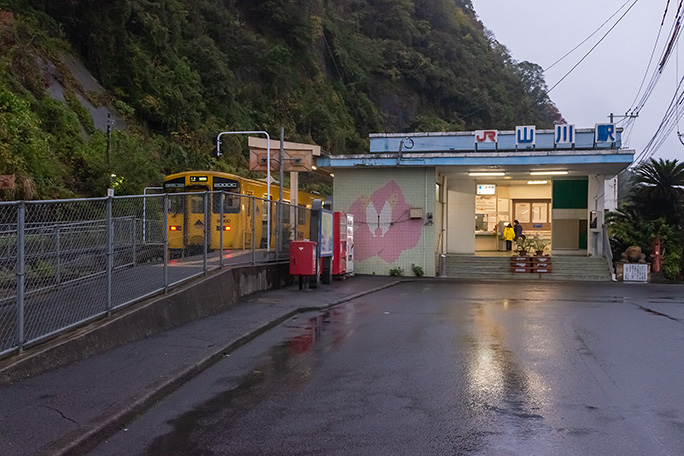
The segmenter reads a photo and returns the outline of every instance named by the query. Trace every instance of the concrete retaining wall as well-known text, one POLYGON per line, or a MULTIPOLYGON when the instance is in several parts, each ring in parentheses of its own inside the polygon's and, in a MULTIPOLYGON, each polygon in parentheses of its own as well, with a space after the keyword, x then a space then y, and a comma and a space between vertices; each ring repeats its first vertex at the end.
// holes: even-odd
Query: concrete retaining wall
POLYGON ((0 361, 0 384, 10 383, 51 369, 69 364, 130 342, 148 337, 158 333, 225 310, 235 305, 241 297, 260 291, 279 288, 292 283, 288 263, 226 269, 218 271, 180 286, 163 295, 151 298, 116 312, 109 318, 101 319, 81 328, 66 333, 56 338, 0 361))

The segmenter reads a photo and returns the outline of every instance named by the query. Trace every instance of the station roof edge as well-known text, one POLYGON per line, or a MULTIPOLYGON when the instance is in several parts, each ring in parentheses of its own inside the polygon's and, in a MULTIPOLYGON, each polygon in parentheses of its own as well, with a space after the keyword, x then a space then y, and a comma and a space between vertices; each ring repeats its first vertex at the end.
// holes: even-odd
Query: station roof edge
MULTIPOLYGON (((396 133, 373 133, 369 134, 369 138, 395 138, 416 137, 428 137, 435 136, 433 137, 446 136, 474 136, 476 131, 458 131, 456 132, 418 132, 396 133)), ((592 133, 596 130, 593 128, 578 128, 574 130, 577 133, 592 133)), ((536 130, 537 134, 555 134, 555 129, 541 129, 536 130)), ((499 134, 505 135, 509 134, 514 136, 515 130, 497 130, 499 134)), ((618 127, 617 132, 623 132, 623 127, 618 127)))

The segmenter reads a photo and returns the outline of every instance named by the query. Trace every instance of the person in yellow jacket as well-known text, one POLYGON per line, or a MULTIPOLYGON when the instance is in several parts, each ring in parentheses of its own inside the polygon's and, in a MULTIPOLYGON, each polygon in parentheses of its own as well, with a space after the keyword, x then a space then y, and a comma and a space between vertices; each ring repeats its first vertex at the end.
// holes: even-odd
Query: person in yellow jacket
POLYGON ((506 242, 506 251, 512 251, 512 242, 515 237, 515 233, 513 228, 509 225, 511 224, 507 222, 506 221, 505 226, 503 233, 503 237, 506 242))

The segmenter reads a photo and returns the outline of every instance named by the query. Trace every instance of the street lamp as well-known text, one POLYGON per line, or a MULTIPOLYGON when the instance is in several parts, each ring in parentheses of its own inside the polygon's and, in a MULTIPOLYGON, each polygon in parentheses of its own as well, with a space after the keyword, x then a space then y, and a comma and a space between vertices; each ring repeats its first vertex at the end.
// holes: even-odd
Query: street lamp
POLYGON ((219 133, 217 137, 217 156, 221 156, 220 147, 221 143, 220 139, 222 135, 254 134, 262 134, 266 136, 267 140, 267 198, 268 202, 267 207, 267 252, 270 252, 270 236, 271 214, 271 206, 270 187, 271 183, 270 166, 270 135, 265 131, 228 131, 219 133))

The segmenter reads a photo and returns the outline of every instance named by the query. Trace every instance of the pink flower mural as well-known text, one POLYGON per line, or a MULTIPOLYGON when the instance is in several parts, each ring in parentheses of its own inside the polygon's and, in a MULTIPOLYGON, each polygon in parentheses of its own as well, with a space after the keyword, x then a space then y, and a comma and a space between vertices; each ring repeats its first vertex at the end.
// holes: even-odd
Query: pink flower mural
POLYGON ((356 227, 354 235, 356 260, 361 261, 376 256, 391 264, 398 259, 403 251, 414 248, 420 239, 422 227, 422 219, 409 219, 409 211, 411 207, 406 201, 401 187, 395 181, 391 181, 376 191, 369 198, 366 194, 357 199, 350 207, 349 213, 353 214, 356 227))

